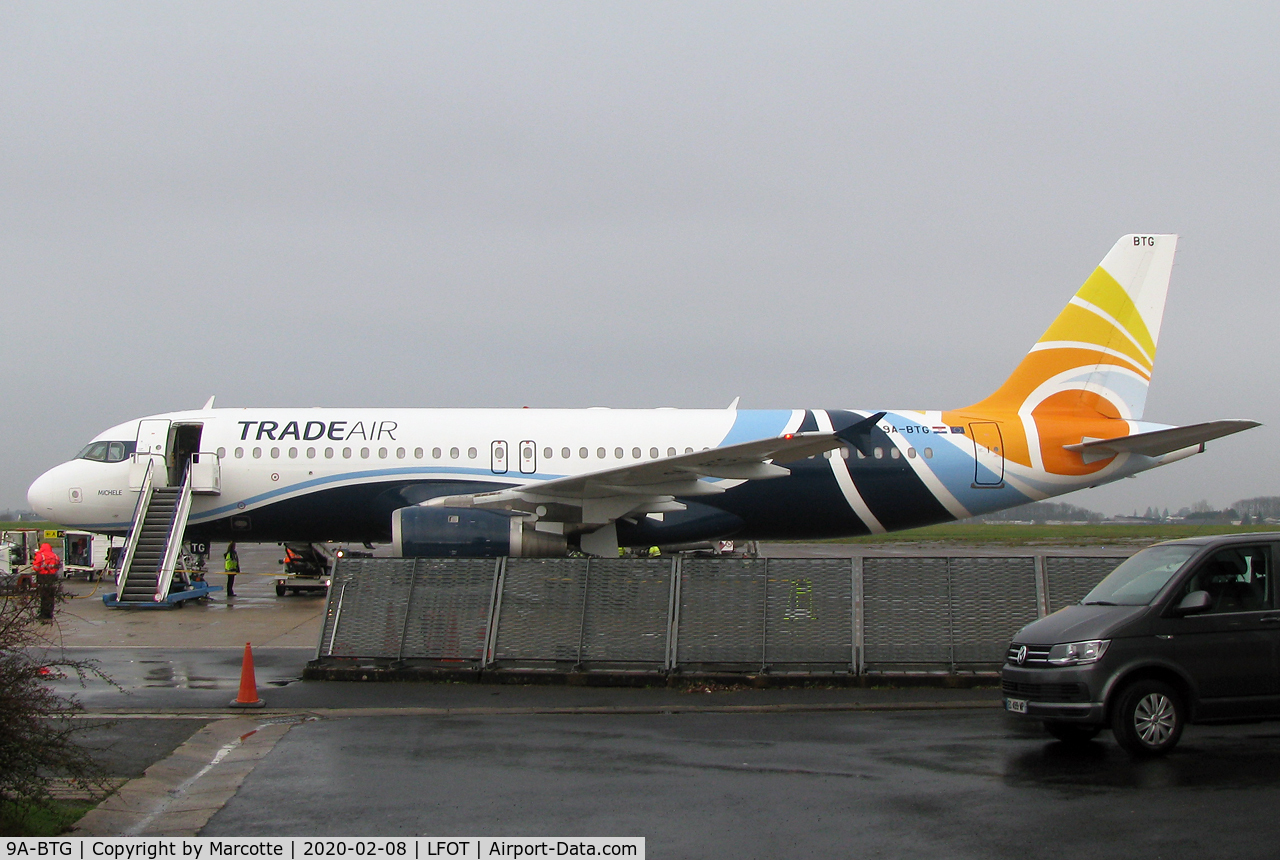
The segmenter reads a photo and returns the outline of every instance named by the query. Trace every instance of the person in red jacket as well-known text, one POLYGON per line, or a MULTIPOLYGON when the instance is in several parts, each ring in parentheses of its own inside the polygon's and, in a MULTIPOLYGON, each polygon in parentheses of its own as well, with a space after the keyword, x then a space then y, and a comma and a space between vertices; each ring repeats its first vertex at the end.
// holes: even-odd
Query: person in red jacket
POLYGON ((33 568, 36 575, 37 589, 40 601, 39 617, 43 623, 50 623, 54 614, 54 606, 58 589, 58 575, 62 567, 62 561, 53 551, 49 543, 43 543, 33 558, 33 568))

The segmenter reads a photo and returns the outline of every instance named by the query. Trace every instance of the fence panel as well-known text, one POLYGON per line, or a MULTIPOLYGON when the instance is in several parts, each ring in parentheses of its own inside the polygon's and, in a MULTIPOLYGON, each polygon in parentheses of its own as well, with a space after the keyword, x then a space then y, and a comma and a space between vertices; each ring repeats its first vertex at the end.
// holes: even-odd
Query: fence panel
POLYGON ((665 665, 670 591, 673 563, 672 559, 631 560, 592 559, 587 583, 586 610, 582 623, 582 663, 601 663, 652 664, 652 668, 660 669, 665 665))
MULTIPOLYGON (((317 657, 484 662, 486 641, 491 636, 497 666, 661 670, 669 652, 674 666, 748 672, 770 667, 784 671, 848 671, 855 640, 862 643, 862 664, 871 671, 995 668, 1001 661, 1010 636, 1037 616, 1035 559, 1028 556, 983 557, 951 555, 936 557, 862 557, 860 640, 853 622, 854 562, 849 559, 343 559, 336 564, 317 652, 317 657), (490 618, 499 565, 506 565, 497 618, 490 618), (675 617, 669 617, 674 585, 679 588, 675 617)), ((1043 581, 1050 612, 1076 601, 1124 558, 1045 555, 1043 581)))
POLYGON ((948 562, 946 558, 868 558, 863 560, 863 644, 866 664, 927 664, 946 667, 951 664, 948 562))
POLYGON ((321 642, 323 656, 397 659, 408 606, 408 598, 415 565, 415 559, 344 559, 337 563, 330 591, 330 608, 326 620, 327 636, 321 642))
POLYGON ((681 563, 680 601, 676 664, 749 664, 759 667, 763 661, 763 634, 767 561, 763 559, 688 559, 681 563))
POLYGON ((1048 609, 1050 613, 1079 601, 1102 579, 1127 557, 1058 557, 1046 557, 1046 573, 1048 588, 1048 609))
POLYGON ((498 618, 498 627, 494 650, 494 661, 578 661, 583 614, 583 602, 589 563, 599 560, 581 559, 531 559, 511 558, 507 560, 498 618))
POLYGON ((404 629, 403 655, 404 659, 424 659, 479 662, 483 660, 497 562, 489 559, 424 559, 417 560, 408 624, 404 629))
POLYGON ((766 664, 841 664, 849 668, 853 660, 853 621, 852 565, 850 559, 769 559, 768 564, 768 585, 764 651, 766 664))
POLYGON ((1010 638, 1022 627, 1038 617, 1035 560, 1031 557, 954 557, 950 558, 953 659, 957 664, 1003 664, 1010 638))

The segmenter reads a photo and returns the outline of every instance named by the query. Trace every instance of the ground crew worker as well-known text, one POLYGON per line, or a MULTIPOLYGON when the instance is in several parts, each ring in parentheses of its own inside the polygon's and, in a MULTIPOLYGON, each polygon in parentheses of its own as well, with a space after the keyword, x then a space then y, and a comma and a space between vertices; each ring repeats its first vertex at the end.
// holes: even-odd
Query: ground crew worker
POLYGON ((33 568, 36 575, 38 596, 40 601, 39 616, 42 623, 49 623, 53 620, 55 602, 58 589, 58 575, 62 566, 61 560, 53 551, 49 543, 42 543, 33 560, 33 568))
POLYGON ((234 584, 235 576, 240 570, 237 551, 235 542, 233 540, 228 546, 224 554, 224 567, 227 577, 226 593, 229 598, 235 596, 234 589, 234 584))

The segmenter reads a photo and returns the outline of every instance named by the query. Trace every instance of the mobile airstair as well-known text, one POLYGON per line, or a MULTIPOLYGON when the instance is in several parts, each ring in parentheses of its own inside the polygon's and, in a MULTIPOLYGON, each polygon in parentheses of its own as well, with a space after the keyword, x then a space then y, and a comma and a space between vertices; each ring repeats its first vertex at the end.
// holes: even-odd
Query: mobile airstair
POLYGON ((103 596, 104 605, 114 608, 171 608, 181 606, 184 601, 207 597, 211 591, 219 589, 201 580, 193 580, 187 571, 177 567, 191 505, 193 469, 187 468, 181 486, 160 486, 155 483, 156 476, 165 474, 162 462, 152 459, 146 467, 117 583, 117 591, 103 596))

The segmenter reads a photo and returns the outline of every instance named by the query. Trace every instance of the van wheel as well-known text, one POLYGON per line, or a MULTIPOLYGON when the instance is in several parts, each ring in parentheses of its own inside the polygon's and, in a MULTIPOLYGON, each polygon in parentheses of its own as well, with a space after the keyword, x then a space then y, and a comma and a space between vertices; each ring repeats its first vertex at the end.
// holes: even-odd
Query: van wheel
POLYGON ((1057 722, 1046 722, 1044 725, 1047 732, 1059 741, 1071 745, 1083 744, 1093 740, 1101 731, 1103 727, 1057 722))
POLYGON ((1118 744, 1133 756, 1146 757, 1166 754, 1177 745, 1185 724, 1186 712, 1180 696, 1169 684, 1155 680, 1141 680, 1122 689, 1112 713, 1112 729, 1118 744))
POLYGON ((286 593, 286 589, 284 585, 278 583, 275 587, 275 592, 277 596, 283 597, 286 593))

